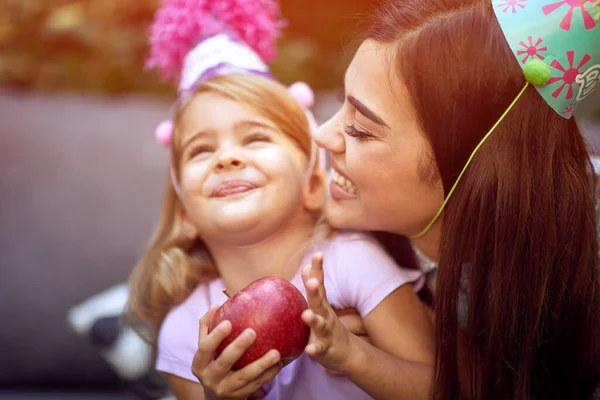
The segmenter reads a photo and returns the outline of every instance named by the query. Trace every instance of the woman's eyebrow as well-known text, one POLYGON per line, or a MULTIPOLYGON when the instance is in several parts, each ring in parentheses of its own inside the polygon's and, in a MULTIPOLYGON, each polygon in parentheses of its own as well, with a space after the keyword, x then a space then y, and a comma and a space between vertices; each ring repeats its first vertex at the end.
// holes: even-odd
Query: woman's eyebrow
POLYGON ((367 118, 378 124, 389 128, 389 127, 382 118, 353 96, 349 95, 347 98, 348 102, 367 118))

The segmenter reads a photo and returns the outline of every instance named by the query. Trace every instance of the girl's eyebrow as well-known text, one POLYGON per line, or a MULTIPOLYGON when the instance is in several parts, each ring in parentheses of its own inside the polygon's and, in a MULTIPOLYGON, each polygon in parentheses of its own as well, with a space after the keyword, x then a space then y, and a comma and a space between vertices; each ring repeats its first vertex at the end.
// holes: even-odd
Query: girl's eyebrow
POLYGON ((213 132, 205 130, 201 130, 188 137, 182 144, 182 149, 186 147, 189 143, 195 140, 199 137, 203 136, 207 136, 213 132))
MULTIPOLYGON (((251 120, 242 120, 234 123, 234 131, 242 130, 252 128, 259 128, 268 129, 273 131, 277 131, 277 128, 267 123, 259 121, 251 120)), ((182 144, 182 148, 184 148, 191 142, 202 136, 207 136, 215 133, 211 130, 201 130, 188 137, 182 144)))
POLYGON ((264 122, 252 120, 242 120, 240 121, 239 121, 234 124, 234 128, 235 130, 239 130, 258 127, 259 128, 265 128, 271 130, 277 130, 275 127, 270 124, 264 122))

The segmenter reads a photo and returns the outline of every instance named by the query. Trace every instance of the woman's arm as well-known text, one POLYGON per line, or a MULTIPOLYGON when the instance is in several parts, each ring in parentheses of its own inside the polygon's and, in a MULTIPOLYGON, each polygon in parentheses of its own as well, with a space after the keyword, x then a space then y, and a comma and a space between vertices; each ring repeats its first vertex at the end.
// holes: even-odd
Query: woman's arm
POLYGON ((359 341, 352 341, 348 366, 342 370, 351 380, 376 399, 408 399, 429 398, 432 383, 435 349, 433 327, 426 307, 422 304, 409 285, 403 285, 386 298, 364 318, 364 325, 375 347, 359 341), (365 371, 365 365, 370 366, 365 371))
POLYGON ((374 346, 399 358, 409 361, 430 365, 434 365, 435 351, 435 345, 433 325, 426 307, 418 298, 410 284, 405 284, 394 291, 369 313, 364 319, 365 328, 374 346))
POLYGON ((351 338, 352 343, 349 350, 350 356, 346 364, 340 370, 358 386, 375 399, 379 400, 424 399, 429 399, 431 395, 433 372, 433 365, 403 360, 385 352, 357 338, 351 338))
POLYGON ((325 289, 323 284, 322 256, 318 255, 313 258, 312 266, 304 269, 302 274, 306 289, 310 309, 303 314, 303 319, 311 328, 311 339, 305 351, 327 368, 340 371, 375 399, 402 399, 429 398, 432 383, 434 355, 433 329, 425 308, 408 285, 403 286, 388 296, 365 317, 365 326, 375 345, 382 348, 381 350, 359 339, 344 328, 327 302, 325 289))

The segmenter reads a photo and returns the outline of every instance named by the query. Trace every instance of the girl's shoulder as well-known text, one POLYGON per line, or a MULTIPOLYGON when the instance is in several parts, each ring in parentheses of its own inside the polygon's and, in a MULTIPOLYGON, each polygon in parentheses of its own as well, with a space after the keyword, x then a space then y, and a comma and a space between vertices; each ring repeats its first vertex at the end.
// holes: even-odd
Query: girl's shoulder
POLYGON ((375 237, 370 232, 351 230, 336 230, 325 239, 321 245, 321 247, 328 249, 336 249, 340 247, 347 249, 354 247, 360 248, 364 246, 384 250, 375 237))
POLYGON ((162 324, 159 333, 159 347, 161 343, 166 344, 181 337, 183 332, 193 333, 197 338, 199 319, 207 312, 211 305, 224 303, 227 299, 221 290, 223 286, 220 279, 218 279, 205 283, 199 284, 189 296, 182 302, 171 309, 162 324))
POLYGON ((344 265, 355 264, 363 264, 371 265, 375 262, 386 264, 392 264, 397 267, 396 263, 388 252, 370 232, 349 230, 333 232, 326 240, 316 246, 311 253, 322 252, 325 259, 343 261, 344 265))
POLYGON ((410 271, 409 275, 413 278, 416 276, 413 272, 419 272, 414 270, 407 270, 402 266, 397 264, 392 257, 376 238, 374 235, 368 232, 349 230, 342 230, 334 232, 321 242, 315 245, 305 256, 302 265, 307 265, 310 261, 310 257, 317 252, 323 253, 324 266, 334 273, 338 270, 346 275, 349 271, 362 271, 368 274, 373 273, 383 273, 391 271, 395 273, 410 271))

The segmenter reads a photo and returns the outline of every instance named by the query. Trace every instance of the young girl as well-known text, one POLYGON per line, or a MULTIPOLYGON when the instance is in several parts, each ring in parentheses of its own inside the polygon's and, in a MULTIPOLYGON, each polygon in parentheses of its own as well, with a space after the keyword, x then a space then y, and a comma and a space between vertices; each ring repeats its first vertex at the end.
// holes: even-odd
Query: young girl
MULTIPOLYGON (((199 33, 194 29, 187 33, 200 40, 186 55, 181 76, 180 95, 172 135, 164 135, 172 150, 170 178, 160 223, 151 244, 132 273, 130 302, 132 311, 154 329, 157 348, 157 370, 164 372, 175 395, 180 399, 265 397, 269 399, 366 399, 370 397, 347 378, 332 376, 306 353, 283 369, 275 349, 239 371, 232 371, 232 366, 252 344, 256 336, 255 332, 247 331, 226 348, 217 359, 213 360, 214 350, 231 331, 231 324, 225 321, 207 333, 214 310, 211 306, 226 302, 223 288, 233 294, 263 276, 279 276, 289 280, 306 295, 299 267, 310 262, 310 254, 323 253, 325 267, 322 271, 317 256, 314 271, 304 273, 305 282, 311 274, 322 280, 328 288, 327 299, 336 309, 356 308, 361 316, 373 344, 384 351, 430 370, 433 357, 431 329, 428 318, 414 291, 422 283, 421 272, 399 268, 372 237, 358 233, 332 233, 320 219, 326 191, 322 173, 319 169, 306 112, 281 84, 267 77, 268 71, 255 51, 267 50, 240 34, 248 31, 247 26, 240 27, 241 13, 246 12, 255 20, 266 21, 264 6, 271 13, 275 4, 240 2, 239 7, 212 9, 190 7, 195 3, 172 1, 159 10, 154 35, 173 48, 164 25, 165 18, 178 25, 180 38, 186 24, 173 15, 197 21, 210 14, 211 26, 218 25, 221 32, 199 33), (229 18, 224 10, 236 9, 236 18, 229 18)), ((306 350, 312 354, 320 342, 312 341, 306 350)), ((306 321, 318 330, 310 314, 305 314, 306 321)), ((311 305, 316 306, 317 293, 308 297, 311 305)), ((152 52, 166 51, 155 42, 152 52)))

